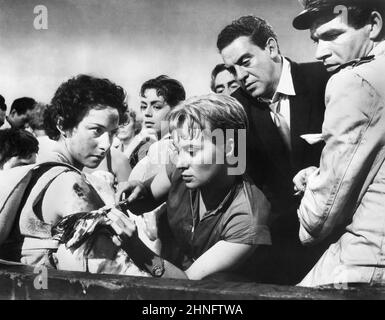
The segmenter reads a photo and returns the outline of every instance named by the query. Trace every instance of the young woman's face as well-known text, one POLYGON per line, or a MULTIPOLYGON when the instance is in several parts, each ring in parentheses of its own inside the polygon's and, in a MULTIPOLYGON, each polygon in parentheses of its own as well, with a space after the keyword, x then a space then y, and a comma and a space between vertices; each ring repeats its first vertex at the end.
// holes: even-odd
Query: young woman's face
POLYGON ((106 106, 100 106, 96 109, 94 108, 90 110, 76 127, 66 132, 67 137, 65 140, 66 146, 75 165, 78 165, 90 168, 96 168, 104 158, 112 143, 113 138, 118 128, 119 120, 119 114, 117 109, 106 106))
MULTIPOLYGON (((166 118, 171 109, 167 102, 165 101, 163 96, 158 96, 156 89, 148 89, 144 91, 144 95, 141 99, 141 110, 144 119, 143 124, 147 129, 151 133, 155 134, 159 137, 161 137, 161 125, 162 121, 166 121, 166 118)), ((167 129, 167 124, 164 128, 167 129)))
POLYGON ((174 145, 177 152, 176 161, 176 166, 180 171, 187 188, 192 189, 206 187, 209 185, 214 187, 221 183, 221 179, 225 176, 226 169, 225 160, 225 152, 224 145, 222 144, 217 145, 213 143, 212 139, 201 133, 199 133, 191 139, 189 136, 188 129, 186 125, 179 132, 173 131, 172 136, 174 145))

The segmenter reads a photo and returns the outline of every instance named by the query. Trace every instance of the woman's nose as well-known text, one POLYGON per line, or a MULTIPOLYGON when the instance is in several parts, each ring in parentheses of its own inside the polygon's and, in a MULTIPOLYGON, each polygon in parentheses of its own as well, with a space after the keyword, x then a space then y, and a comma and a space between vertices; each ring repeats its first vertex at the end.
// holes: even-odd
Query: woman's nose
POLYGON ((144 113, 146 117, 152 117, 153 111, 152 113, 152 108, 151 107, 147 107, 145 110, 145 113, 144 113))

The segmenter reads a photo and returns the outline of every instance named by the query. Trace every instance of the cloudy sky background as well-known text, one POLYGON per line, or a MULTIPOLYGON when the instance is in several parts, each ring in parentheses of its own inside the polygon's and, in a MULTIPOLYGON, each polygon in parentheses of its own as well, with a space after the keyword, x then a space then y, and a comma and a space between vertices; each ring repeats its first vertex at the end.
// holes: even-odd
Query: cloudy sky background
POLYGON ((222 61, 216 49, 216 38, 221 29, 234 19, 246 14, 254 14, 265 18, 271 23, 278 34, 281 50, 287 56, 299 62, 313 61, 315 48, 310 39, 307 31, 296 31, 292 26, 292 18, 302 10, 297 0, 86 0, 0 0, 0 93, 5 97, 8 107, 16 97, 29 96, 43 102, 49 102, 58 86, 68 78, 80 73, 90 73, 97 76, 107 77, 125 88, 128 94, 131 107, 137 107, 139 88, 144 81, 162 74, 166 74, 179 80, 184 84, 188 96, 209 93, 210 72, 215 64, 222 61), (36 30, 33 25, 36 16, 33 11, 36 5, 45 5, 48 10, 48 30, 36 30))

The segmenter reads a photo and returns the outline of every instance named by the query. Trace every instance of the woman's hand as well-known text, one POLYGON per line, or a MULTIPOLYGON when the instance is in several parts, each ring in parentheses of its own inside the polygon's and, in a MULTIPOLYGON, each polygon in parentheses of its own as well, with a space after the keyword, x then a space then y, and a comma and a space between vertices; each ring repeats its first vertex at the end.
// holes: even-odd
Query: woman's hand
POLYGON ((133 238, 138 236, 137 233, 137 228, 134 220, 133 220, 124 214, 120 211, 114 208, 106 215, 110 220, 109 224, 112 228, 116 234, 112 238, 113 243, 120 247, 125 243, 123 242, 129 241, 133 238))
POLYGON ((166 210, 166 203, 164 203, 158 207, 153 211, 145 213, 142 215, 145 226, 145 227, 144 231, 149 239, 149 240, 154 241, 158 239, 158 223, 160 215, 166 210))
POLYGON ((127 182, 122 182, 118 184, 116 195, 116 202, 118 202, 122 200, 122 195, 124 199, 128 198, 128 201, 131 202, 135 200, 143 198, 147 195, 148 195, 148 191, 142 182, 138 181, 131 181, 127 182))

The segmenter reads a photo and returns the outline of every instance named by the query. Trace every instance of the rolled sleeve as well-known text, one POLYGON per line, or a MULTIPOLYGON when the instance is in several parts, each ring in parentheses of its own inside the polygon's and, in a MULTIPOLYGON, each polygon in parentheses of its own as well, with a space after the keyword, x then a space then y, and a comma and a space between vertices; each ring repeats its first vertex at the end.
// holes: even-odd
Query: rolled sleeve
POLYGON ((366 80, 352 70, 347 70, 339 73, 330 79, 326 91, 326 109, 323 127, 323 136, 326 144, 321 155, 320 167, 309 177, 306 189, 298 211, 298 215, 300 222, 300 238, 303 244, 308 244, 318 242, 330 235, 337 226, 343 225, 352 218, 361 190, 376 157, 382 148, 385 125, 382 115, 384 108, 376 91, 366 80))

